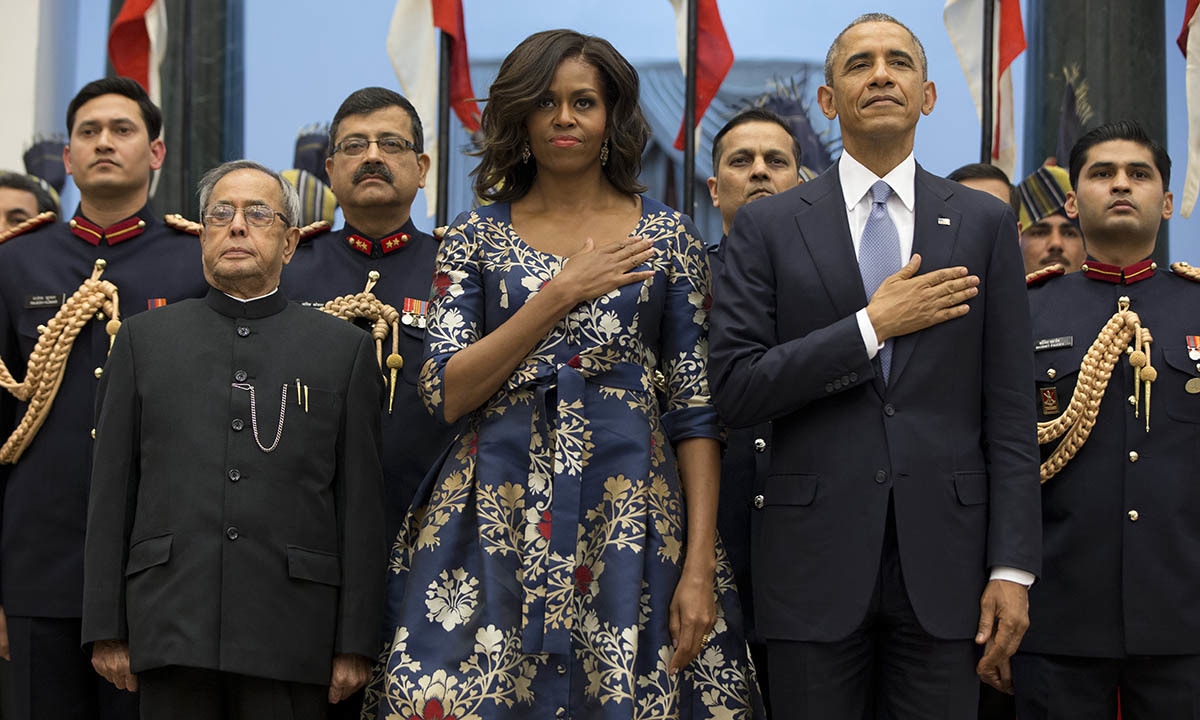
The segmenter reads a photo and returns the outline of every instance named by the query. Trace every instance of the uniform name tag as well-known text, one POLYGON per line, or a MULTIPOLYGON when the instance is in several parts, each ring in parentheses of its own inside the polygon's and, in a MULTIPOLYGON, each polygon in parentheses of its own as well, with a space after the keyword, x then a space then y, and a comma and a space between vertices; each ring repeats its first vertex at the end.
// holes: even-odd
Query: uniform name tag
POLYGON ((1035 342, 1034 352, 1052 349, 1071 347, 1073 346, 1073 336, 1059 336, 1061 337, 1040 339, 1035 342))
POLYGON ((57 308, 62 306, 65 302, 67 296, 65 294, 48 294, 32 295, 26 296, 24 305, 25 309, 52 308, 57 308))

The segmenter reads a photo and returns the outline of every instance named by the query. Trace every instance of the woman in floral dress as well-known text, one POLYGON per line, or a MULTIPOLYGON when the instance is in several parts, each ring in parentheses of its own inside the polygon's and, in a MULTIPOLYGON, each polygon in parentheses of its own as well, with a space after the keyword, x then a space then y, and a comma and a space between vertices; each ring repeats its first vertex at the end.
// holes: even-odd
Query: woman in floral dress
POLYGON ((420 389, 430 410, 446 422, 467 416, 468 427, 424 485, 393 550, 388 605, 391 636, 366 704, 368 717, 409 720, 508 718, 760 718, 762 705, 747 657, 735 591, 715 534, 720 434, 706 388, 708 271, 701 240, 687 217, 639 194, 640 158, 650 132, 638 105, 638 74, 605 40, 562 29, 535 34, 521 43, 501 65, 482 117, 484 139, 475 190, 492 203, 458 217, 445 236, 438 258, 420 389))

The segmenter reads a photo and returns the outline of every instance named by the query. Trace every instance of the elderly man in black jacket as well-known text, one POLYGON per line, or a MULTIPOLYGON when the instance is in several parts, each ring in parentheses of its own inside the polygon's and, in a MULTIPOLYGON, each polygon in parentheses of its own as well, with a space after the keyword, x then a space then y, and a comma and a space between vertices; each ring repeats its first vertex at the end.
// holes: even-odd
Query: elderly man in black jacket
POLYGON ((83 641, 93 643, 93 665, 118 687, 141 688, 143 718, 316 718, 364 683, 379 644, 385 557, 379 419, 382 385, 370 337, 351 324, 289 302, 278 288, 280 274, 298 241, 298 202, 287 181, 255 163, 238 161, 215 168, 202 180, 200 196, 204 217, 201 245, 209 295, 128 320, 117 335, 101 384, 85 558, 83 641))

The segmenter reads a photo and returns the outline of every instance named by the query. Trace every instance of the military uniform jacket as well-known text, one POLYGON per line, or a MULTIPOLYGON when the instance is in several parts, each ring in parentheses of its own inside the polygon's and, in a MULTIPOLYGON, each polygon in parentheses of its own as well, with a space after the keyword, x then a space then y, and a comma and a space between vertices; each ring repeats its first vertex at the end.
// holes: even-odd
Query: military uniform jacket
MULTIPOLYGON (((282 286, 290 298, 316 308, 337 297, 359 293, 364 290, 370 270, 379 271, 380 277, 372 292, 383 302, 398 309, 404 319, 406 299, 412 308, 422 308, 429 298, 438 240, 416 229, 411 220, 398 231, 382 239, 369 239, 349 225, 337 233, 318 235, 302 243, 283 272, 282 286)), ((458 426, 448 427, 433 419, 418 396, 417 383, 424 350, 424 316, 408 313, 409 322, 400 325, 399 351, 404 363, 397 378, 392 410, 388 412, 385 400, 382 422, 384 437, 383 454, 389 538, 395 535, 422 479, 454 435, 458 426)), ((390 353, 390 339, 384 342, 384 356, 390 353)))
MULTIPOLYGON (((99 317, 82 328, 67 359, 64 378, 43 426, 15 466, 6 468, 0 558, 0 585, 3 607, 9 615, 72 618, 80 617, 83 570, 83 551, 92 441, 93 414, 98 372, 104 364, 110 341, 105 329, 107 318, 99 317)), ((73 220, 76 229, 65 223, 46 226, 0 245, 0 353, 16 380, 25 379, 27 361, 39 335, 38 327, 47 323, 63 303, 91 275, 97 258, 108 262, 102 278, 117 285, 121 318, 128 318, 151 307, 203 295, 206 289, 197 237, 169 228, 144 207, 137 215, 100 232, 77 212, 73 220)), ((0 391, 0 426, 6 439, 26 408, 5 391, 0 391)))
POLYGON ((129 320, 119 333, 100 389, 95 464, 88 521, 82 640, 127 639, 134 673, 173 664, 287 681, 328 684, 335 652, 375 657, 379 651, 387 544, 384 537, 379 439, 380 376, 370 336, 348 323, 287 301, 282 292, 245 304, 212 289, 208 296, 129 320))
POLYGON ((1039 399, 1039 421, 1051 420, 1067 407, 1076 384, 1081 361, 1124 295, 1153 337, 1149 359, 1159 375, 1152 384, 1149 433, 1143 408, 1135 417, 1133 371, 1124 354, 1118 359, 1089 439, 1063 470, 1043 485, 1044 573, 1030 591, 1031 626, 1021 646, 1024 651, 1098 657, 1120 657, 1126 654, 1200 654, 1200 525, 1200 394, 1188 393, 1186 383, 1200 384, 1200 366, 1189 356, 1186 337, 1200 335, 1200 285, 1169 272, 1155 272, 1145 280, 1119 285, 1090 279, 1081 271, 1051 281, 1030 291, 1035 348, 1035 384, 1039 399))

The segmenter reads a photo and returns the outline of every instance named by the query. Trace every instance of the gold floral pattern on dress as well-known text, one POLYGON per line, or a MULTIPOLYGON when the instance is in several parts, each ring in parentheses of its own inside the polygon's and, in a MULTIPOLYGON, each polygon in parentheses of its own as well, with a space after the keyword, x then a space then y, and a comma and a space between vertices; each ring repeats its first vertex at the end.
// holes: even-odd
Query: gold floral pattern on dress
MULTIPOLYGON (((678 674, 666 672, 673 653, 668 612, 685 556, 685 507, 672 445, 685 437, 720 437, 706 379, 708 284, 707 256, 687 219, 647 198, 634 235, 652 239, 657 252, 648 263, 653 279, 625 286, 570 309, 516 366, 501 388, 469 416, 466 430, 420 490, 394 548, 389 620, 397 628, 367 695, 366 717, 394 720, 549 720, 563 715, 588 720, 753 719, 762 707, 739 627, 724 620, 737 604, 728 564, 718 547, 718 634, 702 656, 678 674)), ((496 329, 555 278, 566 261, 527 245, 513 230, 505 204, 464 212, 439 246, 419 391, 430 412, 442 417, 446 364, 460 351, 496 329)))

